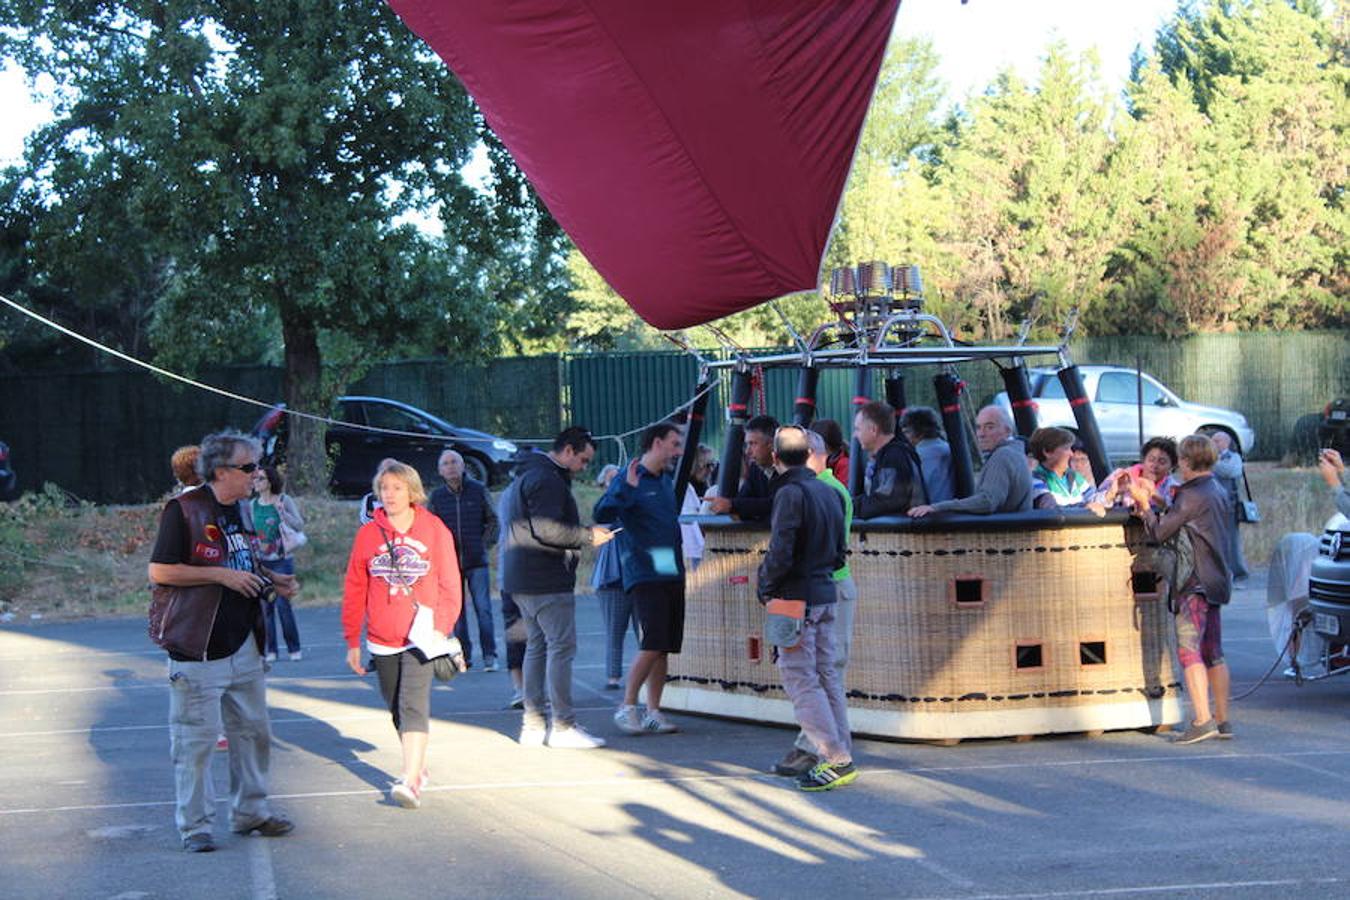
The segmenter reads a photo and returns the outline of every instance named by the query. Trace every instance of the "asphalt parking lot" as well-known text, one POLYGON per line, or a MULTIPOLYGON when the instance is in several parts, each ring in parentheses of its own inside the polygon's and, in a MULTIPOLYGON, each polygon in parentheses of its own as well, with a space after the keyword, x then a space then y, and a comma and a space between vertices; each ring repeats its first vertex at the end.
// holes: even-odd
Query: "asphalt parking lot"
MULTIPOLYGON (((603 691, 600 610, 589 597, 579 599, 581 646, 576 677, 580 721, 611 744, 590 752, 518 747, 519 713, 502 710, 510 692, 506 674, 473 672, 434 692, 429 786, 422 810, 406 811, 388 803, 385 792, 399 759, 397 740, 373 682, 345 672, 336 609, 301 610, 304 661, 275 663, 269 685, 275 742, 271 783, 275 804, 298 822, 294 834, 276 839, 231 836, 224 806, 218 812, 216 854, 182 853, 173 824, 164 655, 149 643, 140 618, 0 629, 0 848, 4 861, 0 897, 669 897, 786 896, 975 898, 1123 896, 1326 897, 1346 890, 1350 834, 1350 676, 1299 686, 1278 676, 1234 710, 1237 739, 1175 748, 1163 736, 1132 732, 939 746, 859 740, 860 779, 852 786, 822 794, 803 794, 764 771, 788 746, 793 733, 781 728, 677 715, 683 733, 666 737, 620 735, 609 719, 615 695, 603 691)), ((1275 659, 1265 622, 1263 578, 1256 576, 1225 614, 1225 647, 1238 693, 1254 683, 1275 659)), ((228 783, 225 753, 214 760, 217 785, 228 783)))

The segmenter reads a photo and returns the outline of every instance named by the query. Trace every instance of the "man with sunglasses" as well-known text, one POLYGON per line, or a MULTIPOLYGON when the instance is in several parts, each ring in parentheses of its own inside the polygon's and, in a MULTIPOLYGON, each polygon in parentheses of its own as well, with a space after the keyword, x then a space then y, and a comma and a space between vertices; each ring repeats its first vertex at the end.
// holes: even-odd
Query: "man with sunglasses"
POLYGON ((263 650, 265 635, 261 598, 271 589, 288 598, 299 592, 295 577, 271 572, 257 565, 256 539, 244 522, 239 503, 251 493, 251 474, 258 468, 259 446, 254 438, 228 431, 206 436, 202 441, 196 467, 206 484, 166 503, 148 570, 152 584, 151 637, 169 653, 171 757, 174 765, 176 796, 175 817, 185 851, 206 853, 215 849, 212 828, 215 804, 209 766, 222 727, 229 743, 231 830, 240 835, 282 836, 292 830, 293 822, 271 810, 266 799, 271 735, 265 691, 263 650))

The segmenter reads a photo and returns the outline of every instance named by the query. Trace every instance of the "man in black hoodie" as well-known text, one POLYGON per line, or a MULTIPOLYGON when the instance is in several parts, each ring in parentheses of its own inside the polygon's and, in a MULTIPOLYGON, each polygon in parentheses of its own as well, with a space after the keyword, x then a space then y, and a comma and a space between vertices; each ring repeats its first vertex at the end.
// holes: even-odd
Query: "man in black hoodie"
POLYGON ((599 546, 615 535, 605 528, 582 526, 571 488, 572 477, 586 468, 595 454, 594 440, 586 429, 574 426, 559 433, 550 452, 525 458, 519 465, 504 531, 506 543, 502 589, 512 595, 526 625, 527 641, 523 671, 524 712, 520 741, 521 745, 590 750, 605 743, 576 724, 572 702, 572 666, 576 649, 575 606, 575 574, 580 551, 584 546, 599 546), (545 701, 551 702, 552 726, 550 730, 545 712, 545 701))

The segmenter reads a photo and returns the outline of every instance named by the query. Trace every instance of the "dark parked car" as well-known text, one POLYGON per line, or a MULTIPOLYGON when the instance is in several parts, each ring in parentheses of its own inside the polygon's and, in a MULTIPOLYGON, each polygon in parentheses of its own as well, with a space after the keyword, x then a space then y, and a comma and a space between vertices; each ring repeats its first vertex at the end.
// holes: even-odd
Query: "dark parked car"
POLYGON ((1302 463, 1314 463, 1319 450, 1323 448, 1337 449, 1343 457, 1350 459, 1350 397, 1341 397, 1327 404, 1321 413, 1309 413, 1300 417, 1294 425, 1292 437, 1293 450, 1302 463))
POLYGON ((11 465, 9 446, 0 440, 0 501, 8 501, 16 499, 19 494, 16 474, 11 465))
MULTIPOLYGON (((380 460, 390 456, 413 466, 420 472, 428 491, 440 483, 436 464, 444 449, 454 449, 464 457, 467 475, 492 486, 508 481, 517 447, 510 441, 473 429, 456 426, 411 405, 383 398, 363 396, 338 397, 338 424, 329 425, 324 442, 334 456, 330 488, 338 496, 360 496, 369 491, 374 471, 380 460)), ((263 442, 264 459, 278 462, 284 459, 288 418, 282 403, 269 410, 253 428, 253 434, 263 442)))

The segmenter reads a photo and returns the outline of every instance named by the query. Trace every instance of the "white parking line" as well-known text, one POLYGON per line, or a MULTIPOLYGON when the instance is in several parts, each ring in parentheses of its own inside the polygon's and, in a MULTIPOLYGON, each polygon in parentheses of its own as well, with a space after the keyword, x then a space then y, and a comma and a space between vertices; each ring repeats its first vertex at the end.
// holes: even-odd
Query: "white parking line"
MULTIPOLYGON (((1172 764, 1196 762, 1266 760, 1281 761, 1293 757, 1350 756, 1350 749, 1283 753, 1222 753, 1198 754, 1186 752, 1157 756, 1124 759, 1112 758, 1023 763, 923 766, 907 768, 865 766, 863 770, 868 778, 997 771, 1163 763, 1172 764)), ((766 784, 779 784, 783 780, 767 773, 748 769, 730 774, 706 773, 664 776, 627 776, 584 779, 489 782, 427 786, 424 793, 454 793, 588 788, 650 784, 669 784, 703 782, 762 782, 766 784)), ((165 807, 175 805, 173 800, 61 806, 0 808, 0 816, 10 816, 73 812, 93 812, 122 809, 165 807)), ((299 800, 350 797, 383 796, 384 791, 370 788, 269 795, 271 800, 299 800)), ((1007 897, 1050 897, 1056 894, 1007 895, 1007 897)))
MULTIPOLYGON (((1053 892, 961 895, 960 900, 1051 900, 1051 898, 1100 896, 1121 896, 1205 891, 1210 892, 1244 889, 1312 887, 1343 884, 1348 880, 1344 878, 1326 877, 1322 878, 1185 883, 1090 889, 1081 888, 1068 891, 1053 892)), ((949 900, 949 898, 931 897, 926 900, 949 900)))
POLYGON ((251 897, 255 900, 277 900, 278 896, 275 883, 271 858, 270 839, 261 837, 251 839, 248 852, 251 880, 251 897))

